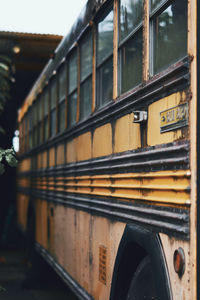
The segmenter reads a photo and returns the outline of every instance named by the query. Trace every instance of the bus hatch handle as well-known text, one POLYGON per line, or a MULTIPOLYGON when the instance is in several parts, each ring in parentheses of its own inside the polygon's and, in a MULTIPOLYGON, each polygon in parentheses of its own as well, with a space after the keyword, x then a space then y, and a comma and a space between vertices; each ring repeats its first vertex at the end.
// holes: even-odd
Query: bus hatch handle
POLYGON ((143 123, 147 121, 148 117, 147 111, 133 111, 133 123, 143 123))

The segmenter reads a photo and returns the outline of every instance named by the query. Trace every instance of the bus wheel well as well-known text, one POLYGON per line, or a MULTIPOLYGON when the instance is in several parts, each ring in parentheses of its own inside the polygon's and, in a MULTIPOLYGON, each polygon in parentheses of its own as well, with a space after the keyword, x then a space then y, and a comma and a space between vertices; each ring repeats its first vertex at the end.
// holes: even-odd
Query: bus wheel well
POLYGON ((142 260, 147 254, 147 252, 141 246, 136 243, 131 243, 127 245, 122 254, 122 257, 118 266, 118 269, 116 281, 115 295, 113 299, 115 300, 126 299, 126 297, 133 275, 136 271, 137 267, 142 260))
POLYGON ((155 286, 157 297, 158 299, 167 300, 171 300, 172 298, 171 288, 168 271, 167 267, 161 242, 158 234, 151 231, 141 226, 134 224, 127 224, 126 226, 121 240, 119 246, 115 262, 113 273, 111 289, 110 300, 117 300, 126 299, 127 294, 133 277, 139 264, 145 258, 143 257, 149 256, 151 263, 152 271, 155 277, 155 286))

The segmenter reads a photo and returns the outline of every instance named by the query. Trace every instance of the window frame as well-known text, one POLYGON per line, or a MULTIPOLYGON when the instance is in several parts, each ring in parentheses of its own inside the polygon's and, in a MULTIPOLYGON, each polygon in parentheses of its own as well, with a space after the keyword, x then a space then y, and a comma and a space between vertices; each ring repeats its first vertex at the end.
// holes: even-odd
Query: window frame
POLYGON ((93 86, 93 58, 94 54, 93 43, 94 42, 93 38, 93 34, 92 30, 89 30, 85 32, 81 39, 79 43, 80 51, 80 118, 78 119, 83 120, 86 118, 92 113, 93 97, 93 92, 92 94, 93 86), (81 55, 82 48, 82 44, 85 40, 89 40, 87 39, 91 39, 91 53, 92 51, 91 59, 92 63, 91 64, 91 69, 89 73, 82 79, 81 77, 82 73, 82 53, 81 55), (84 113, 82 110, 82 94, 81 92, 82 88, 87 81, 89 82, 90 79, 91 81, 91 109, 89 114, 88 115, 84 115, 84 113))
MULTIPOLYGON (((172 65, 175 63, 171 63, 170 66, 163 67, 163 70, 157 71, 159 72, 154 72, 154 23, 155 19, 163 13, 167 8, 178 0, 163 0, 159 6, 151 11, 151 1, 149 4, 149 29, 150 27, 149 34, 149 45, 150 49, 149 54, 149 77, 151 78, 162 72, 167 69, 172 65)), ((181 60, 181 58, 179 59, 177 59, 177 61, 181 60)), ((186 57, 188 52, 187 50, 186 57)))
POLYGON ((57 72, 55 71, 52 75, 51 80, 50 78, 49 89, 49 103, 50 107, 49 116, 50 128, 49 133, 49 137, 54 137, 57 133, 58 129, 57 131, 58 125, 57 127, 58 119, 57 115, 58 107, 57 109, 58 103, 58 82, 56 74, 57 72), (52 103, 52 89, 54 85, 55 83, 55 97, 56 95, 55 104, 54 101, 52 103), (52 121, 52 117, 55 112, 55 128, 51 127, 53 126, 52 121))
MULTIPOLYGON (((118 94, 121 95, 125 93, 126 93, 134 88, 135 88, 143 82, 143 72, 144 64, 143 66, 144 54, 142 49, 142 74, 141 82, 140 82, 135 85, 134 85, 129 89, 123 92, 122 91, 122 65, 123 53, 122 55, 123 50, 122 50, 125 45, 132 39, 141 31, 142 31, 142 48, 144 47, 144 36, 143 32, 144 26, 144 9, 143 7, 142 13, 142 18, 141 20, 124 39, 120 39, 120 35, 121 27, 120 29, 121 24, 120 19, 121 15, 120 14, 121 0, 119 0, 118 9, 118 94)), ((142 0, 143 1, 143 5, 144 7, 144 2, 147 0, 142 0)))
POLYGON ((60 133, 66 129, 66 108, 67 90, 68 74, 67 67, 67 63, 65 57, 64 59, 59 67, 57 74, 58 74, 58 81, 57 79, 58 85, 58 101, 57 106, 58 106, 57 110, 58 110, 57 116, 58 120, 58 133, 60 133), (60 97, 60 84, 59 77, 62 72, 66 73, 65 74, 65 93, 64 95, 60 97), (60 108, 61 108, 64 103, 65 105, 64 104, 65 110, 65 115, 64 128, 62 131, 61 128, 60 108))
POLYGON ((78 67, 79 61, 79 55, 77 47, 74 47, 67 57, 67 128, 70 128, 74 126, 77 122, 77 118, 78 102, 78 92, 79 86, 78 88, 79 83, 78 81, 79 65, 78 67), (70 74, 70 59, 72 59, 76 54, 76 73, 77 71, 76 85, 71 91, 69 87, 70 83, 70 78, 69 80, 70 74), (75 93, 77 94, 76 99, 76 113, 75 122, 73 123, 69 122, 70 120, 69 116, 70 110, 69 111, 70 102, 72 101, 71 98, 75 93))
POLYGON ((97 109, 99 109, 105 106, 110 102, 113 100, 113 83, 114 77, 112 71, 112 95, 111 99, 107 99, 105 103, 102 104, 102 91, 101 87, 102 83, 97 81, 101 81, 99 74, 105 65, 110 59, 112 62, 113 67, 112 70, 114 67, 114 60, 113 62, 114 54, 114 26, 115 16, 114 3, 110 3, 105 12, 97 19, 95 28, 96 36, 96 42, 95 49, 96 47, 95 60, 95 84, 96 84, 95 88, 96 92, 95 107, 97 109), (99 33, 98 28, 98 24, 104 20, 110 13, 112 11, 113 13, 113 30, 112 49, 111 53, 102 59, 100 63, 98 63, 98 37, 99 33))

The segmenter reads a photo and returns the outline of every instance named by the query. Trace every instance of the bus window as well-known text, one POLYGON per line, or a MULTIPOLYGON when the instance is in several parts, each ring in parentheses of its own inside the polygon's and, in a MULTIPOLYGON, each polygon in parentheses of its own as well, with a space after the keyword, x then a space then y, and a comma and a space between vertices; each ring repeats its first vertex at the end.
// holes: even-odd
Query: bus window
POLYGON ((77 104, 77 53, 75 50, 69 59, 68 78, 68 121, 68 125, 69 127, 75 124, 76 122, 77 104))
POLYGON ((187 53, 187 0, 183 0, 181 1, 175 1, 165 9, 163 10, 158 14, 156 16, 152 15, 153 37, 153 75, 161 71, 185 56, 187 53))
POLYGON ((80 118, 82 119, 86 117, 91 113, 92 103, 92 37, 91 33, 85 37, 81 42, 80 47, 81 77, 81 91, 80 110, 80 118))
POLYGON ((158 9, 162 4, 166 2, 166 0, 151 0, 150 4, 151 6, 151 11, 154 11, 158 9))
POLYGON ((56 78, 54 77, 51 82, 50 87, 50 136, 52 136, 56 134, 56 111, 57 95, 57 91, 56 78))
POLYGON ((61 132, 65 129, 65 121, 66 103, 65 104, 66 96, 66 66, 67 65, 63 64, 59 71, 58 79, 59 89, 58 109, 58 131, 61 132))
POLYGON ((28 114, 28 122, 29 136, 28 143, 29 141, 29 149, 32 149, 32 109, 30 106, 28 114))
POLYGON ((135 1, 127 0, 120 0, 120 11, 119 18, 120 16, 119 45, 120 68, 121 84, 121 93, 125 92, 137 85, 142 81, 142 43, 143 39, 142 32, 143 1, 139 0, 135 1))
POLYGON ((36 100, 33 104, 33 111, 32 109, 33 115, 33 147, 36 147, 37 143, 37 103, 36 100))
POLYGON ((48 134, 49 136, 48 132, 49 128, 48 130, 48 119, 49 103, 49 96, 48 89, 47 87, 44 91, 44 140, 45 142, 48 138, 48 134))
POLYGON ((38 132, 38 143, 40 144, 42 142, 43 134, 43 122, 42 124, 43 116, 43 99, 41 95, 40 95, 38 99, 38 107, 37 105, 38 113, 38 126, 37 124, 38 132))
POLYGON ((113 72, 113 55, 112 57, 113 49, 113 9, 97 24, 97 107, 100 107, 105 104, 112 99, 113 72))

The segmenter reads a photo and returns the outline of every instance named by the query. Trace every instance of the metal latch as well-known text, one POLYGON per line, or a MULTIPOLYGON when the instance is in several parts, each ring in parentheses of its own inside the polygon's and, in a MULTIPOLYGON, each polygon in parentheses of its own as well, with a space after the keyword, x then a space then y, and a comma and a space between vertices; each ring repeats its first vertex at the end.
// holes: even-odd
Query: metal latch
POLYGON ((148 117, 147 111, 133 111, 133 123, 142 123, 147 121, 148 117))

